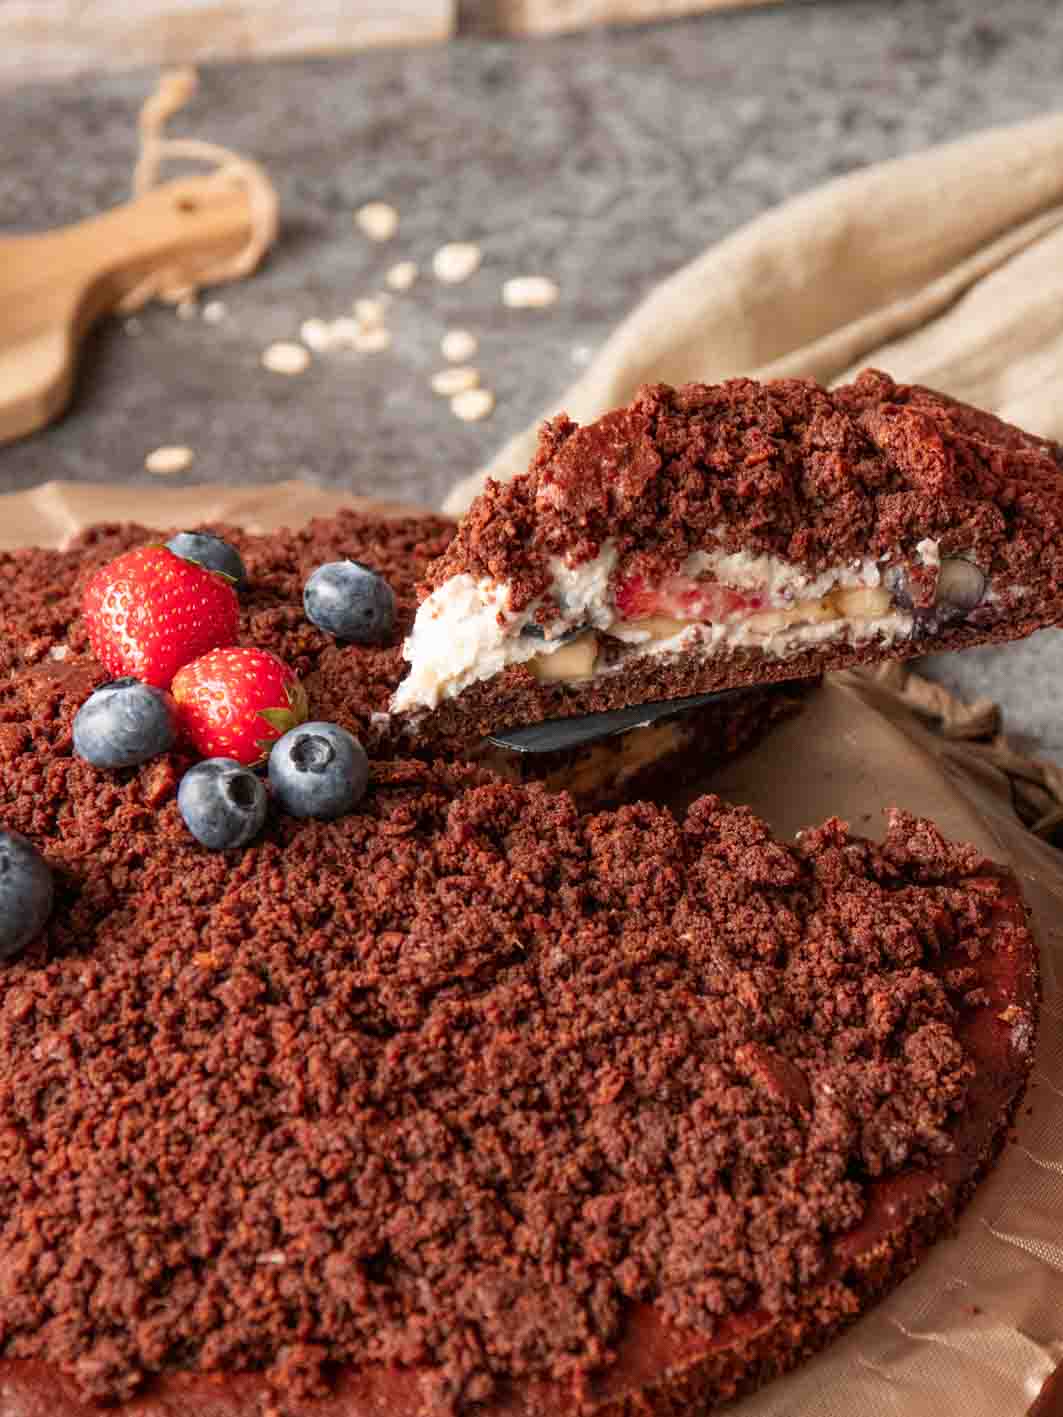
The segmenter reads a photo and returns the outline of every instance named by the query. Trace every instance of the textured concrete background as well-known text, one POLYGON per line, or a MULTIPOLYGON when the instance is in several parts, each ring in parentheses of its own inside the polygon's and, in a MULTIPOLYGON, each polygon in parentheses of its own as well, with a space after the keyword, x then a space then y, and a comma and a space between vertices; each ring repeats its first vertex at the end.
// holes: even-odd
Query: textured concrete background
MULTIPOLYGON (((364 53, 349 58, 206 68, 195 105, 175 121, 172 131, 210 138, 260 158, 278 184, 285 221, 284 239, 257 278, 220 292, 229 316, 218 326, 153 307, 138 316, 139 334, 114 321, 100 328, 88 345, 74 407, 61 424, 0 452, 0 491, 55 477, 130 482, 132 512, 156 481, 142 469, 145 454, 161 443, 189 444, 197 459, 183 480, 273 481, 291 476, 429 503, 556 398, 620 317, 661 277, 768 206, 846 170, 987 127, 1049 111, 1063 103, 1063 7, 1052 0, 791 0, 782 6, 540 41, 496 42, 474 35, 438 49, 364 53), (388 265, 410 257, 425 267, 442 241, 479 241, 485 264, 467 284, 443 288, 427 273, 388 313, 395 342, 386 354, 323 356, 297 380, 266 373, 258 359, 270 340, 294 338, 304 317, 346 314, 352 299, 378 290, 388 265), (499 402, 490 420, 465 426, 428 389, 442 331, 458 324, 482 338, 477 362, 499 402), (499 296, 504 277, 548 273, 561 285, 561 301, 549 310, 507 311, 499 296), (394 241, 377 247, 355 231, 351 212, 378 197, 398 206, 402 225, 394 241)), ((125 198, 135 150, 134 116, 154 77, 139 73, 60 85, 30 85, 0 94, 0 223, 9 232, 68 223, 125 198)), ((1063 732, 1055 706, 1063 695, 1063 635, 1052 632, 1021 646, 954 657, 934 669, 957 687, 1006 701, 1010 724, 1063 759, 1063 732)))

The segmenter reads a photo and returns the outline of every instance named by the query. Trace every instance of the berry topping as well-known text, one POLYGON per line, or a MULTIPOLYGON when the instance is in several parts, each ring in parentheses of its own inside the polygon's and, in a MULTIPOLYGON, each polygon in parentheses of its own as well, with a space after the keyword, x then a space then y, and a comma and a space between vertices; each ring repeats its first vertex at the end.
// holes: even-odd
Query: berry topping
POLYGON ((50 869, 32 844, 18 832, 0 830, 0 958, 9 958, 15 955, 41 931, 50 916, 53 903, 53 881, 50 869))
POLYGON ((694 622, 717 622, 755 613, 765 606, 765 597, 761 594, 736 590, 711 580, 699 580, 675 574, 654 585, 636 573, 618 583, 613 594, 619 616, 627 621, 659 616, 694 622))
POLYGON ((246 845, 260 832, 266 818, 268 799, 265 785, 251 770, 232 758, 215 757, 193 765, 180 781, 177 798, 178 808, 187 828, 202 845, 212 850, 224 850, 246 845))
POLYGON ((78 711, 73 724, 73 746, 76 754, 97 768, 114 769, 140 764, 172 747, 176 737, 177 724, 175 703, 169 693, 128 677, 104 685, 95 691, 78 711))
POLYGON ((393 633, 395 618, 395 596, 387 581, 370 568, 355 561, 341 561, 324 564, 315 569, 305 583, 303 595, 304 609, 309 621, 339 639, 364 644, 383 642, 393 633))
POLYGON ((269 779, 274 796, 285 811, 295 816, 328 819, 341 816, 353 809, 365 793, 369 773, 368 758, 361 744, 349 731, 333 723, 308 722, 288 732, 274 745, 269 758, 269 779))
POLYGON ((245 587, 247 580, 247 572, 242 559, 234 547, 223 539, 210 533, 194 531, 180 531, 166 543, 166 548, 179 557, 222 575, 241 589, 245 587))
POLYGON ((168 688, 177 669, 216 647, 232 644, 237 636, 239 607, 234 587, 222 577, 174 554, 164 546, 147 546, 125 553, 99 570, 90 581, 83 596, 83 614, 94 654, 115 678, 131 676, 160 688, 168 688))
POLYGON ((292 670, 272 652, 250 647, 233 647, 214 650, 181 669, 173 680, 172 691, 176 703, 180 728, 197 751, 204 757, 228 757, 248 766, 263 761, 278 738, 305 720, 308 711, 305 691, 292 670))

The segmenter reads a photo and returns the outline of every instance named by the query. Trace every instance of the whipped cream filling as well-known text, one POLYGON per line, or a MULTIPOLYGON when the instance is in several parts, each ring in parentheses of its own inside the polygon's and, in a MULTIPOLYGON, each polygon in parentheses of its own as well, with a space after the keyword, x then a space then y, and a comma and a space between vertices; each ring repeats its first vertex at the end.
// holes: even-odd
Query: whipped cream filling
MULTIPOLYGON (((738 609, 717 622, 692 622, 672 634, 641 629, 637 621, 618 621, 609 586, 616 563, 616 546, 608 540, 597 557, 573 567, 555 556, 550 563, 552 596, 561 612, 544 627, 535 621, 541 600, 514 613, 509 585, 462 574, 451 577, 421 604, 403 652, 411 668, 392 699, 393 713, 430 709, 514 664, 528 663, 533 670, 563 649, 572 660, 575 631, 606 631, 624 646, 608 663, 572 676, 543 669, 542 677, 581 680, 618 673, 635 658, 647 654, 696 653, 703 658, 750 646, 776 658, 791 657, 812 646, 836 640, 857 644, 878 638, 889 644, 912 635, 915 618, 899 606, 886 613, 846 614, 842 602, 836 614, 819 604, 833 591, 877 591, 883 584, 883 570, 892 558, 853 560, 810 577, 801 567, 771 555, 716 550, 694 552, 683 565, 679 574, 692 578, 708 576, 725 587, 756 593, 764 609, 789 612, 778 617, 738 609), (811 608, 808 623, 799 618, 806 603, 811 608), (797 623, 784 623, 796 612, 797 623)), ((939 564, 938 543, 927 538, 915 550, 923 565, 939 564)), ((582 659, 593 665, 594 653, 582 659)))
POLYGON ((608 603, 609 580, 616 561, 615 545, 606 543, 597 557, 572 568, 555 556, 550 563, 556 601, 564 608, 561 617, 548 627, 549 639, 521 635, 521 631, 534 620, 539 601, 517 614, 510 609, 511 586, 463 573, 450 578, 419 606, 412 633, 404 642, 404 654, 411 667, 392 699, 392 713, 434 707, 444 698, 455 697, 471 684, 492 677, 509 665, 523 663, 560 648, 567 630, 587 625, 605 629, 615 614, 608 603))

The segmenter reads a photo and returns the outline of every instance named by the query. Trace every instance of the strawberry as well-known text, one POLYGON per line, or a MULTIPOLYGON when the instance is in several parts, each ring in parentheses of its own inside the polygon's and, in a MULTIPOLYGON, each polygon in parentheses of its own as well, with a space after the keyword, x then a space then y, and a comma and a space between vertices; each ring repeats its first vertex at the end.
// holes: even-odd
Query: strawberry
POLYGON ((215 647, 234 644, 238 631, 239 603, 232 585, 226 578, 178 556, 162 546, 149 545, 124 553, 100 569, 90 580, 84 592, 82 610, 93 652, 114 678, 133 677, 156 688, 168 689, 176 670, 215 647))
POLYGON ((616 585, 614 600, 620 617, 628 621, 658 616, 666 616, 678 620, 716 622, 754 613, 765 605, 763 594, 738 591, 711 580, 697 580, 674 573, 655 586, 635 572, 616 585))
POLYGON ((177 705, 178 721, 187 739, 204 758, 227 757, 249 766, 265 760, 274 741, 307 718, 308 707, 304 688, 291 669, 270 651, 249 647, 218 648, 180 669, 170 688, 177 705))

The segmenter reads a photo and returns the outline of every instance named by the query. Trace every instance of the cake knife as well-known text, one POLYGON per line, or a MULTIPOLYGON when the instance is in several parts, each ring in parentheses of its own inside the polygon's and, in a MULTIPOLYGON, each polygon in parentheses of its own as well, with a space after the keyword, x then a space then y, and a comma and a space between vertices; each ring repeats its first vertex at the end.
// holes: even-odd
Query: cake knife
POLYGON ((553 719, 488 735, 488 741, 499 747, 521 753, 546 753, 562 751, 583 746, 676 716, 688 710, 748 694, 749 688, 743 687, 636 705, 619 710, 573 717, 553 719))

